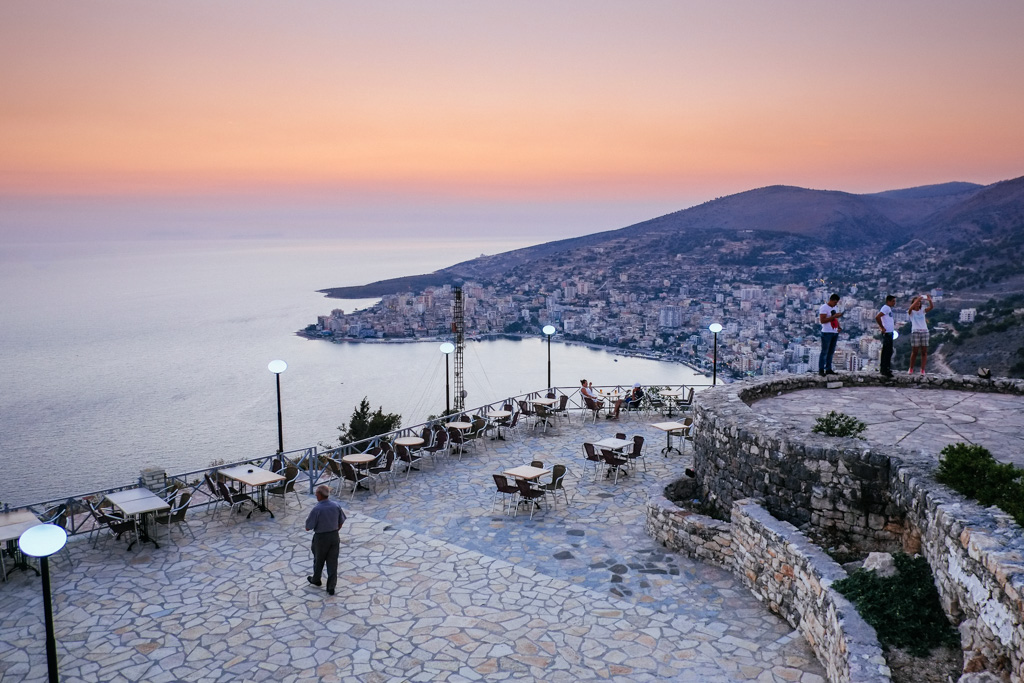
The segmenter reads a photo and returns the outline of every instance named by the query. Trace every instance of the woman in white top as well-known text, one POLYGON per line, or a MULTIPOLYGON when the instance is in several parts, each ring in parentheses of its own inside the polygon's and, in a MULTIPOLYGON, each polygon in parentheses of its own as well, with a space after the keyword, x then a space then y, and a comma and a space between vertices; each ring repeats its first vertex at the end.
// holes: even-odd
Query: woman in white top
POLYGON ((914 298, 908 310, 912 327, 911 332, 911 347, 910 363, 908 374, 913 374, 916 357, 920 356, 921 375, 925 375, 929 342, 929 334, 925 315, 933 309, 932 295, 926 294, 928 304, 927 308, 923 308, 923 297, 919 296, 914 298))

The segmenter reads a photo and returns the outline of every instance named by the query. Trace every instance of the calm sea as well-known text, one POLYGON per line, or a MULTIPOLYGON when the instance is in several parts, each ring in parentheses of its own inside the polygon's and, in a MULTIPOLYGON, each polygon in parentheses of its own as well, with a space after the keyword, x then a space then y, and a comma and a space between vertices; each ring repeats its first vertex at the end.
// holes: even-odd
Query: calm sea
MULTIPOLYGON (((274 377, 266 368, 269 360, 284 359, 289 367, 281 377, 286 451, 336 439, 336 430, 363 396, 386 411, 402 413, 405 424, 415 424, 444 408, 444 359, 436 343, 392 344, 339 344, 301 339, 293 334, 333 308, 349 308, 355 303, 326 299, 315 290, 434 270, 479 255, 525 246, 514 242, 431 242, 417 243, 274 241, 97 243, 88 245, 0 245, 0 349, 0 430, 3 436, 0 501, 16 505, 133 482, 144 467, 159 466, 172 473, 202 468, 219 459, 230 461, 273 453, 278 445, 274 377)), ((547 352, 541 339, 469 343, 465 363, 467 406, 475 406, 545 386, 547 352)), ((583 375, 599 383, 688 383, 695 375, 685 366, 613 356, 605 352, 552 344, 554 384, 574 386, 583 375)))

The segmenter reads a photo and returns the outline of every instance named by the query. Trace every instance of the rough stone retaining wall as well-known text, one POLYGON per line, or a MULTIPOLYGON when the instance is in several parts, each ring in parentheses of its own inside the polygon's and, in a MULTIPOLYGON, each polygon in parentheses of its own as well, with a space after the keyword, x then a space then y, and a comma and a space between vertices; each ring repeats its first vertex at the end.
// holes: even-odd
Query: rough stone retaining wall
POLYGON ((891 678, 874 630, 861 618, 852 604, 830 587, 833 582, 846 577, 846 572, 790 524, 776 519, 752 500, 737 501, 732 508, 731 522, 722 522, 678 507, 659 492, 652 492, 648 503, 647 532, 669 548, 727 568, 739 575, 755 596, 801 632, 813 649, 832 683, 862 682, 867 683, 887 683, 891 678))
POLYGON ((934 481, 926 466, 907 456, 893 459, 892 493, 895 502, 906 511, 908 550, 922 552, 931 566, 944 610, 959 626, 966 671, 991 671, 1010 675, 1012 682, 1024 682, 1024 535, 1020 526, 997 508, 984 509, 934 481))
MULTIPOLYGON (((826 386, 825 378, 807 375, 775 377, 749 383, 727 385, 702 392, 694 411, 695 472, 701 497, 721 511, 735 514, 735 501, 756 497, 773 516, 823 536, 851 542, 863 550, 889 550, 901 543, 908 552, 921 552, 930 563, 943 604, 953 621, 959 622, 967 670, 987 670, 1007 675, 1016 683, 1024 683, 1024 532, 1005 515, 980 507, 934 481, 937 454, 924 455, 893 447, 870 446, 861 440, 832 438, 794 431, 765 416, 754 414, 747 404, 759 399, 805 388, 826 386)), ((876 374, 854 373, 837 376, 845 385, 902 385, 951 390, 1024 394, 1024 380, 984 380, 973 377, 899 377, 887 380, 876 374)), ((739 546, 734 536, 731 547, 736 554, 739 546)), ((689 533, 691 541, 701 534, 689 533)))

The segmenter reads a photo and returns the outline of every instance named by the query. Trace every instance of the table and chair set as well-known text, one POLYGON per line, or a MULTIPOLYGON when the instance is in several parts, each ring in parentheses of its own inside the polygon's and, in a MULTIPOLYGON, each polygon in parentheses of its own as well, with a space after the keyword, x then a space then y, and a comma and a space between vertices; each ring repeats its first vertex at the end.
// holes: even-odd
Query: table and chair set
POLYGON ((503 512, 517 517, 520 507, 525 504, 529 507, 531 521, 535 511, 540 509, 542 501, 561 494, 568 505, 569 497, 564 485, 567 469, 565 465, 557 464, 550 468, 545 467, 542 461, 534 461, 527 465, 523 465, 506 469, 500 474, 492 474, 496 489, 492 499, 491 511, 500 496, 503 501, 503 512), (540 478, 551 475, 549 481, 543 482, 540 478))

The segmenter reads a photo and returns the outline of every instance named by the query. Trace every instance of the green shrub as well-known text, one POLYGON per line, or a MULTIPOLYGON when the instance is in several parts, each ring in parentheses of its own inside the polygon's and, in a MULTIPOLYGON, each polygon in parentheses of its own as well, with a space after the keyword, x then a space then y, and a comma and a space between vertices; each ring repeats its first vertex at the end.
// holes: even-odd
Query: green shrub
POLYGON ((813 432, 836 437, 850 437, 864 439, 861 435, 868 427, 865 423, 851 416, 831 410, 827 415, 818 417, 812 430, 813 432))
POLYGON ((880 577, 875 572, 860 569, 832 586, 855 604, 861 616, 876 630, 880 643, 885 647, 900 647, 917 656, 926 656, 935 646, 959 644, 958 632, 952 627, 942 610, 929 566, 923 557, 912 557, 898 552, 893 558, 898 572, 893 577, 880 577))
POLYGON ((981 446, 973 444, 957 443, 943 447, 936 477, 938 481, 949 486, 963 495, 976 500, 983 506, 996 505, 1013 518, 1024 527, 1024 471, 1011 464, 997 462, 988 450, 981 446))

